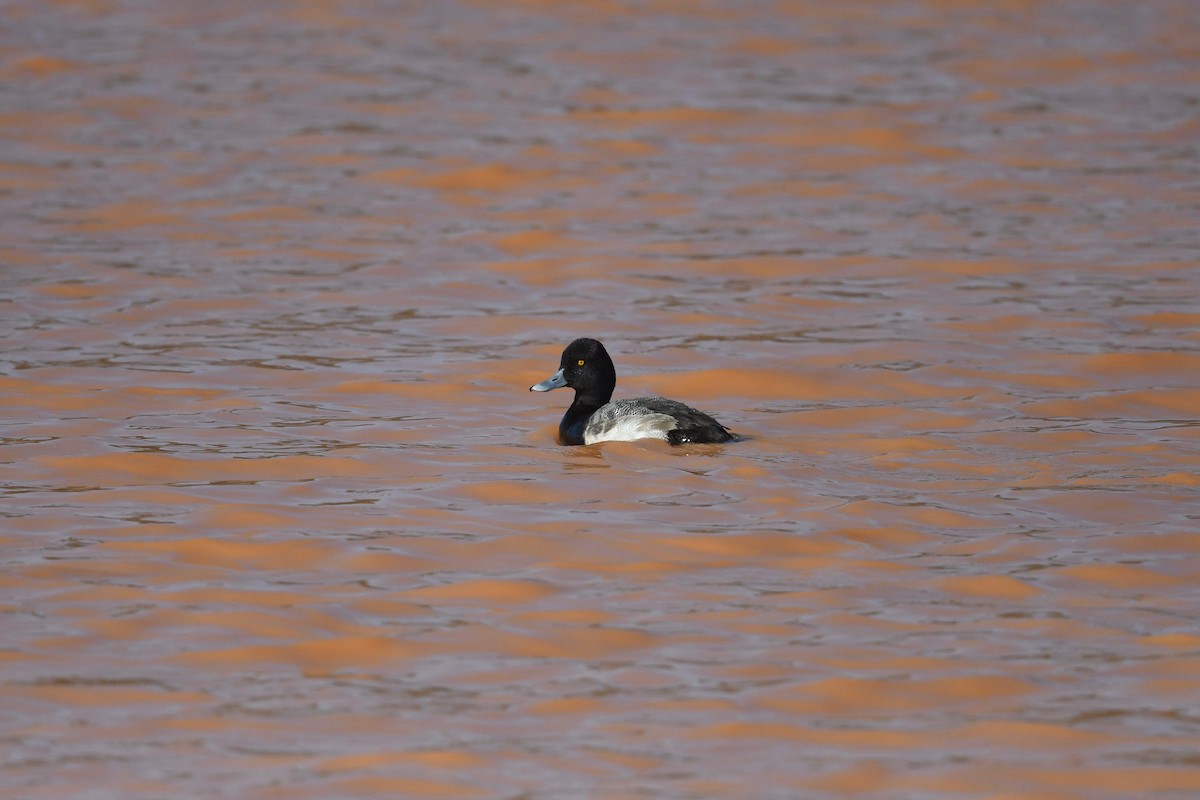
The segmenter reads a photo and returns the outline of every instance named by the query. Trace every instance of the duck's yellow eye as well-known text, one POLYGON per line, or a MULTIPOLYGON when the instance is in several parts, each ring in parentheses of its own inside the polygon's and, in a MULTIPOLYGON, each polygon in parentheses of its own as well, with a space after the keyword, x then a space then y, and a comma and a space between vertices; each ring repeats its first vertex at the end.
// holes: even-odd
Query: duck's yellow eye
POLYGON ((577 361, 577 366, 582 366, 585 364, 585 360, 581 359, 577 361))

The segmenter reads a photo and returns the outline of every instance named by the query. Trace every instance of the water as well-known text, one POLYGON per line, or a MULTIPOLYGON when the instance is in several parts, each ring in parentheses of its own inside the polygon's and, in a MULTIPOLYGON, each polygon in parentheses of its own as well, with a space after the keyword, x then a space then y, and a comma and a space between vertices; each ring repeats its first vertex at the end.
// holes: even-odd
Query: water
POLYGON ((1 214, 0 487, 4 560, 0 786, 8 798, 963 798, 1184 798, 1199 792, 1200 387, 1196 10, 1190 2, 817 4, 807 3, 131 3, 7 3, 0 41, 1 214), (617 362, 620 395, 661 393, 694 403, 749 439, 734 445, 671 448, 656 441, 561 449, 553 439, 568 393, 528 394, 578 335, 603 338, 617 362))

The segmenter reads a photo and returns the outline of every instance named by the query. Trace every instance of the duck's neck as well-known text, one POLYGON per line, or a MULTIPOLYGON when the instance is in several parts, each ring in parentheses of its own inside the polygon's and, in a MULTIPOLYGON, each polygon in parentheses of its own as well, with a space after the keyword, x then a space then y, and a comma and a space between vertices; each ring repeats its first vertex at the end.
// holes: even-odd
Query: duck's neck
POLYGON ((561 443, 567 445, 578 445, 584 443, 584 430, 592 414, 611 400, 612 390, 605 393, 590 393, 577 392, 574 400, 564 415, 560 423, 559 436, 561 443))

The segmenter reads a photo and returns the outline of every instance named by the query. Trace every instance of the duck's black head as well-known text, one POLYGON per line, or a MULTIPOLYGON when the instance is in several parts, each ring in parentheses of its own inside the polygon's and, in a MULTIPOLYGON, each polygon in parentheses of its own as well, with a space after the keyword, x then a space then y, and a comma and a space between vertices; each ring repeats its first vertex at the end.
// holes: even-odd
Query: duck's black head
POLYGON ((576 403, 582 401, 591 406, 598 407, 610 401, 616 382, 616 373, 612 360, 601 342, 590 338, 579 338, 570 343, 563 351, 559 370, 548 379, 530 387, 531 391, 548 391, 565 386, 576 389, 576 403))

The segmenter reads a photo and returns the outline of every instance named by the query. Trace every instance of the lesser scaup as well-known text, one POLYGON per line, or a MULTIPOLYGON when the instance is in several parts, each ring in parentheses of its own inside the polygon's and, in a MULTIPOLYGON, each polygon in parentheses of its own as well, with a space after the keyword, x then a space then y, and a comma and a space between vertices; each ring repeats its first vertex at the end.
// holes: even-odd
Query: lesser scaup
POLYGON ((674 444, 691 443, 718 443, 731 441, 737 438, 710 416, 677 401, 659 397, 644 397, 610 402, 616 383, 616 372, 612 360, 601 342, 588 338, 578 338, 565 348, 558 370, 552 377, 530 387, 530 391, 544 392, 566 386, 576 389, 575 398, 559 425, 559 441, 565 445, 591 444, 604 441, 629 441, 645 438, 658 438, 674 444))

